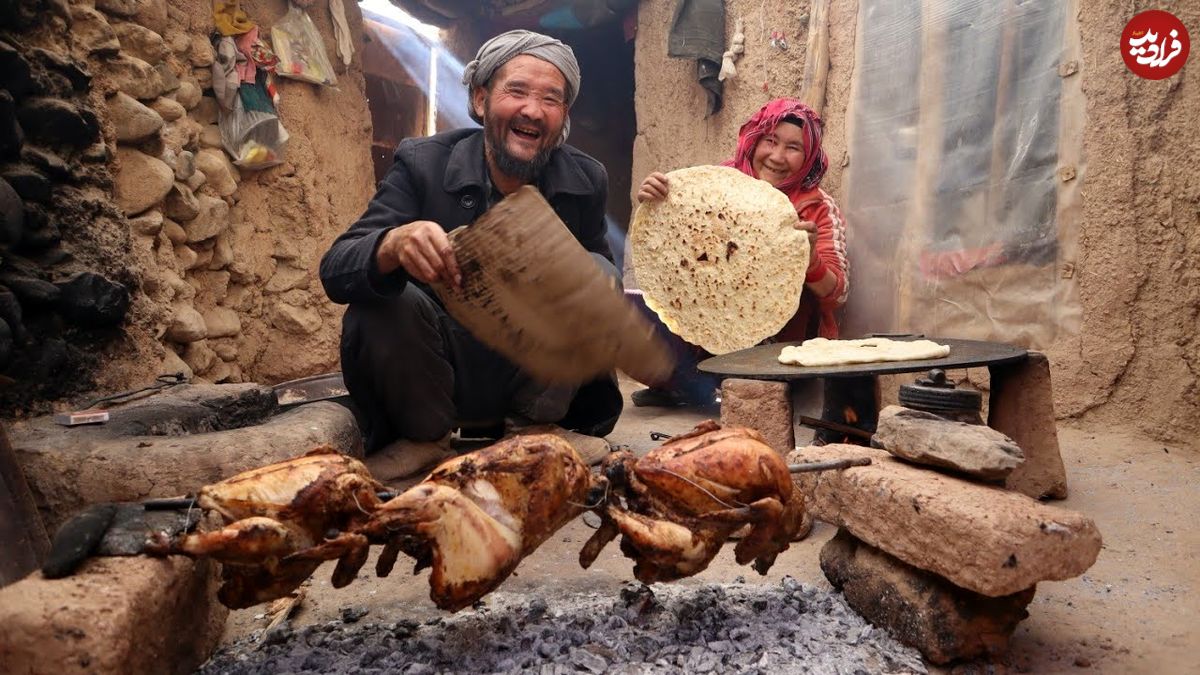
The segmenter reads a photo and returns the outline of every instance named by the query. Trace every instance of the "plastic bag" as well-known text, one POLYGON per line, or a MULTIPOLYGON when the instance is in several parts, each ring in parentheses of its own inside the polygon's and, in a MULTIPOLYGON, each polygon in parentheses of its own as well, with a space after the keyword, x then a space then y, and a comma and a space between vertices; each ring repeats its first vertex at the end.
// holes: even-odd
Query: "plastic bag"
POLYGON ((324 85, 336 85, 336 79, 332 66, 325 52, 322 40, 315 26, 308 15, 297 6, 291 5, 287 14, 271 28, 271 37, 275 52, 279 60, 276 69, 278 75, 324 85))
POLYGON ((240 95, 235 98, 233 111, 221 111, 219 122, 223 146, 233 158, 233 163, 239 167, 249 169, 262 169, 282 163, 289 135, 276 114, 262 110, 247 110, 240 95))

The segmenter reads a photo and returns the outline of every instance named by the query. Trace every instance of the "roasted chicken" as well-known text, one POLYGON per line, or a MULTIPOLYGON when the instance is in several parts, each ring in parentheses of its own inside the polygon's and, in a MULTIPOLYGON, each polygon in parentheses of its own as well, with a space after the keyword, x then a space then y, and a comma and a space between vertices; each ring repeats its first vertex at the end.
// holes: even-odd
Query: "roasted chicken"
POLYGON ((686 435, 678 436, 639 459, 628 452, 613 453, 601 466, 611 486, 605 505, 597 508, 602 523, 579 554, 582 567, 589 567, 606 544, 621 534, 621 552, 635 561, 634 574, 643 583, 677 580, 704 570, 733 532, 749 523, 750 530, 734 548, 738 564, 751 563, 763 575, 805 526, 803 497, 794 486, 786 464, 757 431, 705 421, 686 435))
POLYGON ((414 573, 431 566, 431 598, 438 607, 453 612, 470 605, 500 585, 525 557, 557 530, 603 496, 603 481, 597 481, 569 443, 553 435, 515 436, 440 464, 424 481, 382 505, 360 530, 371 542, 385 545, 376 565, 378 576, 388 576, 401 550, 417 560, 414 573))
POLYGON ((254 469, 200 489, 196 505, 221 517, 226 525, 219 530, 189 534, 170 540, 160 535, 145 547, 148 553, 212 557, 223 564, 223 584, 218 593, 221 602, 231 608, 242 608, 284 596, 294 590, 325 560, 338 560, 331 583, 337 588, 351 583, 366 560, 369 548, 367 538, 355 531, 380 504, 376 493, 383 489, 360 461, 343 455, 331 447, 323 445, 298 458, 254 469))

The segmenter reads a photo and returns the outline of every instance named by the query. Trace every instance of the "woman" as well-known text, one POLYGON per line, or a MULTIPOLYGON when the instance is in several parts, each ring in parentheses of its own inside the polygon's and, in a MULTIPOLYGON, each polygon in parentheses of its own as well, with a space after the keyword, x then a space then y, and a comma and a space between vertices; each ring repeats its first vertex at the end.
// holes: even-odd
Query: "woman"
MULTIPOLYGON (((838 327, 833 312, 845 303, 849 288, 844 222, 834 200, 818 186, 829 164, 821 145, 822 123, 817 113, 795 98, 779 98, 768 102, 740 128, 735 157, 722 165, 735 167, 747 175, 766 181, 787 195, 799 215, 798 229, 808 232, 811 253, 798 311, 774 338, 779 341, 794 341, 816 336, 838 338, 838 327)), ((716 381, 695 371, 695 363, 706 355, 691 345, 676 351, 681 358, 674 377, 663 387, 654 387, 636 392, 632 396, 635 405, 677 405, 690 403, 711 404, 716 381)), ((663 173, 654 172, 644 180, 637 194, 639 202, 664 199, 669 191, 669 181, 663 173)))

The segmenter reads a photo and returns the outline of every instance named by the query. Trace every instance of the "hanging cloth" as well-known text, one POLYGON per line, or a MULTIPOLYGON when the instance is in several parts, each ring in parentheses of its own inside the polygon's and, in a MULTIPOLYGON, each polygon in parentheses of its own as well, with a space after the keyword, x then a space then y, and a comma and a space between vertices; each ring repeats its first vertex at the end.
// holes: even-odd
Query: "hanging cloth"
POLYGON ((697 66, 697 80, 708 96, 707 116, 713 115, 721 110, 723 103, 723 82, 718 79, 725 49, 725 6, 723 0, 678 0, 668 39, 668 57, 696 59, 697 66))
POLYGON ((329 9, 333 23, 337 52, 346 67, 350 65, 353 53, 353 44, 349 27, 345 15, 345 11, 342 0, 329 0, 329 9))

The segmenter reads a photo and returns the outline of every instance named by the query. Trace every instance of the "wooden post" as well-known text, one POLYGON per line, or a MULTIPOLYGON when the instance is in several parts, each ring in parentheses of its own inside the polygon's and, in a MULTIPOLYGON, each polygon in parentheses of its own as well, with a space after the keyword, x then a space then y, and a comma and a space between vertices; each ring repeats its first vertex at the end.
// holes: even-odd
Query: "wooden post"
POLYGON ((49 550, 49 541, 31 493, 11 446, 4 426, 0 422, 0 587, 15 582, 37 568, 49 550))
POLYGON ((799 98, 819 115, 823 115, 823 107, 825 102, 827 77, 830 67, 828 43, 829 33, 829 23, 828 12, 829 0, 812 0, 810 6, 805 63, 799 98))

